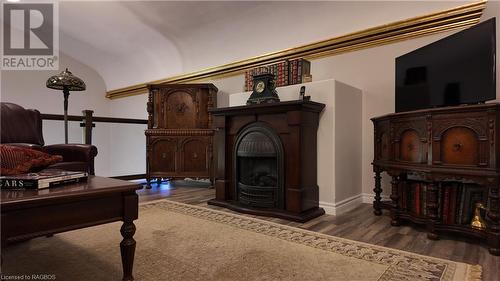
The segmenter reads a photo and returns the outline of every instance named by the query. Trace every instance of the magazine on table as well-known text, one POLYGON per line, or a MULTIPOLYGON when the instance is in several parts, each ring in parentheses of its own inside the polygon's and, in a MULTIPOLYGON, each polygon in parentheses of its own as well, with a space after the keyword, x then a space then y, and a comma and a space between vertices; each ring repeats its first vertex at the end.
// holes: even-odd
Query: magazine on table
POLYGON ((46 188, 62 184, 69 183, 74 183, 86 180, 88 176, 88 172, 80 172, 68 171, 57 169, 47 169, 39 172, 7 176, 0 176, 0 189, 39 189, 46 188))

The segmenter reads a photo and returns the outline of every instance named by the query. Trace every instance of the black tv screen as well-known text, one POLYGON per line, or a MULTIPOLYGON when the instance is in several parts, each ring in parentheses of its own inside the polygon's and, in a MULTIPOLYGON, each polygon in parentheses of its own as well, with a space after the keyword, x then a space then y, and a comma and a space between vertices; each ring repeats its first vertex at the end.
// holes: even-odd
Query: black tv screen
POLYGON ((495 56, 496 52, 495 23, 495 18, 486 21, 396 58, 396 112, 401 112, 419 109, 464 104, 473 104, 485 102, 496 98, 496 81, 495 56))

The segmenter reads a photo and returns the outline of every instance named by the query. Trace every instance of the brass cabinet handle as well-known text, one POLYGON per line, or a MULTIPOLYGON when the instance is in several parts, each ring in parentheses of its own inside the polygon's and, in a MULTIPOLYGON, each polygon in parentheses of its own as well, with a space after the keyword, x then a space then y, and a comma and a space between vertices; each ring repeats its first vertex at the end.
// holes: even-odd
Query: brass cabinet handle
POLYGON ((460 143, 456 143, 454 144, 453 145, 453 151, 456 151, 457 152, 461 150, 463 146, 464 145, 460 143))

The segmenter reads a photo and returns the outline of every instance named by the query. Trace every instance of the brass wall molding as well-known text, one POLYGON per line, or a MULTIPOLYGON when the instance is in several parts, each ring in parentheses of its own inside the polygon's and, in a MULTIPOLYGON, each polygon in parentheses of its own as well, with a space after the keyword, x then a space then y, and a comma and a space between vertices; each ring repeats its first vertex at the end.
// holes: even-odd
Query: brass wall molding
POLYGON ((412 18, 387 24, 317 42, 293 48, 283 50, 211 68, 136 85, 109 91, 105 94, 107 98, 114 99, 147 93, 147 84, 154 83, 184 83, 197 81, 209 80, 241 74, 248 69, 277 62, 284 60, 302 57, 310 59, 318 58, 382 45, 446 31, 469 27, 479 22, 486 4, 487 0, 477 2, 431 14, 412 18))

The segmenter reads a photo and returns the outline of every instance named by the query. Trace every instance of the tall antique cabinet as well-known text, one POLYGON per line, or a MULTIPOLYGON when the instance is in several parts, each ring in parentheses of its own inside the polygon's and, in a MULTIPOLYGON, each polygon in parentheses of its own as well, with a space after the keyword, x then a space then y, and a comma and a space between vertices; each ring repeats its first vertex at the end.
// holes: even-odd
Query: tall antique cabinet
POLYGON ((149 94, 147 106, 148 116, 148 128, 145 132, 147 150, 146 154, 147 160, 146 176, 149 185, 151 178, 207 178, 212 179, 213 156, 212 149, 213 138, 212 117, 208 110, 217 107, 217 88, 212 84, 148 84, 149 94))

